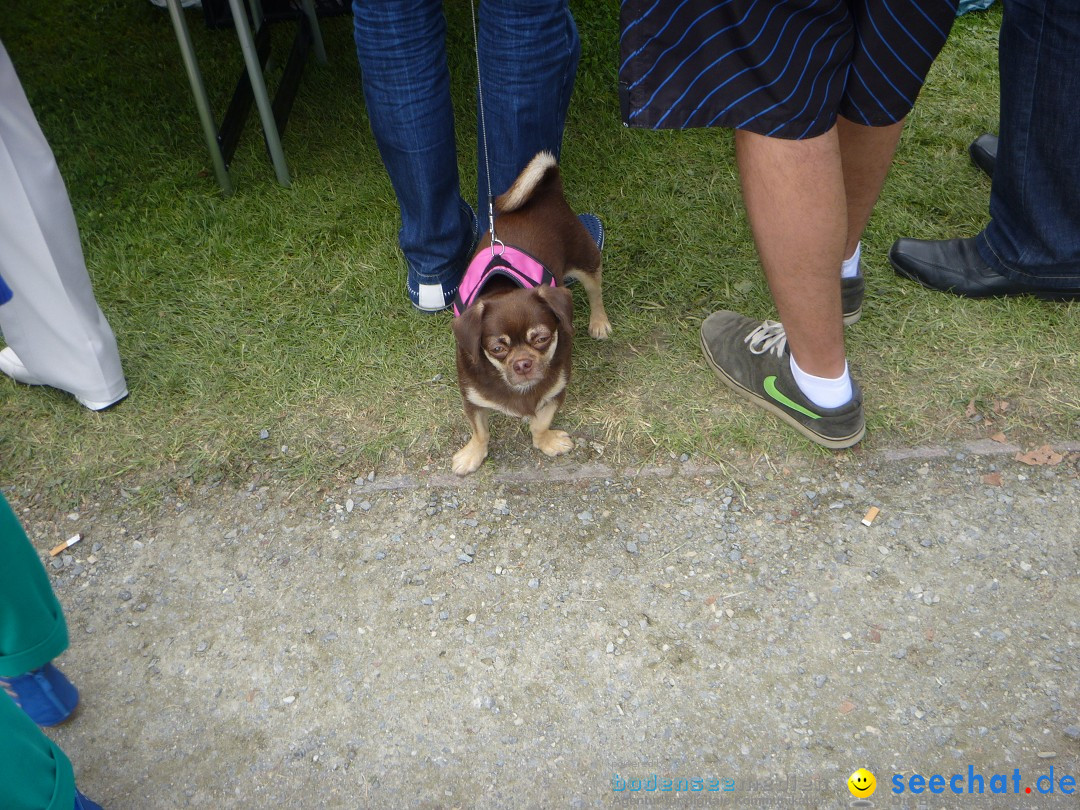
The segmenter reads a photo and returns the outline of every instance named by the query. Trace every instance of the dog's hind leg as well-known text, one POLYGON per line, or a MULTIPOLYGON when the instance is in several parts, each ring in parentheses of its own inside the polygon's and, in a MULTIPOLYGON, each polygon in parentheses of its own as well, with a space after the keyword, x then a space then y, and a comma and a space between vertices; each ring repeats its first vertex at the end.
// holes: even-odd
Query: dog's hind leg
POLYGON ((602 268, 598 265, 596 269, 591 271, 585 270, 571 269, 567 271, 567 276, 575 278, 581 283, 587 294, 590 308, 589 333, 595 339, 605 339, 610 335, 612 328, 604 306, 602 291, 602 268))

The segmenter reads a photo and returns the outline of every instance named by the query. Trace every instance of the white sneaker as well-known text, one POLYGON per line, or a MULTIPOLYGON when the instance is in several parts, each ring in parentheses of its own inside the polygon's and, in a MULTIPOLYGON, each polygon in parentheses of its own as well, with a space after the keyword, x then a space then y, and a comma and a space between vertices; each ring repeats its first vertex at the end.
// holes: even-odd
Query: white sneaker
MULTIPOLYGON (((46 385, 28 370, 11 347, 5 347, 0 352, 0 371, 19 383, 27 385, 46 385)), ((80 404, 92 411, 100 411, 108 408, 116 404, 128 396, 126 387, 120 396, 110 401, 94 401, 72 394, 80 404)))

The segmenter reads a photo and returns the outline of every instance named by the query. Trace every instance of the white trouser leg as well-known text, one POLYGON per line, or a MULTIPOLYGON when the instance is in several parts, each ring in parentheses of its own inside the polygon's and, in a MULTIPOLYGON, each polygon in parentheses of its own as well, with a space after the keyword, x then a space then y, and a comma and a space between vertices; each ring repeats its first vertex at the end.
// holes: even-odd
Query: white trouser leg
POLYGON ((0 273, 15 296, 0 308, 0 332, 32 375, 44 383, 97 403, 117 400, 127 391, 114 335, 94 297, 70 200, 52 152, 29 105, 6 49, 0 44, 0 250, 0 273))

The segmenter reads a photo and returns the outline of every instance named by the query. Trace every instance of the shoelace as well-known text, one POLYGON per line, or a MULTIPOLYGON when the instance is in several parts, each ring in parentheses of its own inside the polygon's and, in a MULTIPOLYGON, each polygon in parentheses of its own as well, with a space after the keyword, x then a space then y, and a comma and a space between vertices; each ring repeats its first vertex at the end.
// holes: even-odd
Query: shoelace
MULTIPOLYGON (((19 677, 32 677, 45 696, 61 711, 67 711, 67 707, 61 702, 44 672, 44 666, 19 677)), ((22 699, 15 688, 13 683, 15 679, 7 678, 0 678, 0 686, 21 709, 23 705, 22 699)))
POLYGON ((765 320, 743 339, 752 354, 759 355, 773 351, 779 359, 783 357, 787 342, 786 333, 781 322, 765 320))
POLYGON ((9 679, 0 679, 0 686, 12 699, 16 704, 21 707, 21 703, 19 697, 9 679))

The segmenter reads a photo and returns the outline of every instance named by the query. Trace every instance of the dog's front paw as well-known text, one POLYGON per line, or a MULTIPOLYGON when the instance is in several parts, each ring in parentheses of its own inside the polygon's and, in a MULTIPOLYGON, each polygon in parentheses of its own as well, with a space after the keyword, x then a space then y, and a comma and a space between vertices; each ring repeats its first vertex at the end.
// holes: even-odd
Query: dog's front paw
POLYGON ((466 476, 480 467, 487 455, 487 444, 471 441, 454 455, 452 461, 452 471, 459 476, 466 476))
POLYGON ((572 449, 574 445, 572 438, 565 431, 557 430, 547 430, 534 436, 533 441, 534 446, 545 454, 552 457, 565 453, 572 449))
POLYGON ((590 317, 589 330, 590 336, 596 339, 605 339, 609 337, 612 331, 612 327, 606 314, 597 315, 595 314, 590 317))

